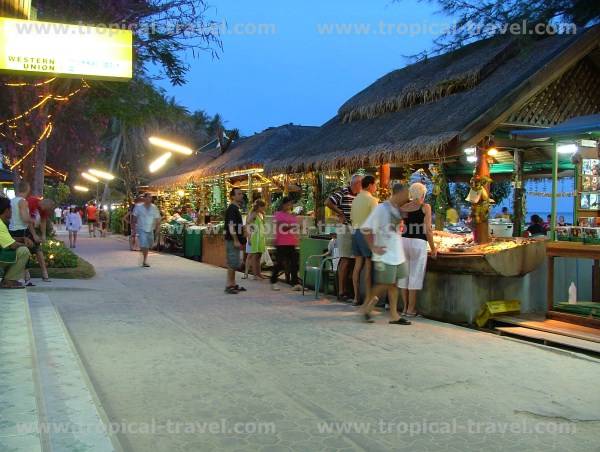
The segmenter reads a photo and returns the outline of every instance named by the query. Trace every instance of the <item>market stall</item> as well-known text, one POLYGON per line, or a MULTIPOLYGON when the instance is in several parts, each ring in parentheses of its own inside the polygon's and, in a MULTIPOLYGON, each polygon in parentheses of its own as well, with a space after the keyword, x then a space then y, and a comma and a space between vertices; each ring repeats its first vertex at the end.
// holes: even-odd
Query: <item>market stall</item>
MULTIPOLYGON (((398 177, 397 173, 423 169, 433 183, 433 204, 438 231, 445 227, 444 215, 448 208, 443 180, 452 178, 451 169, 469 183, 473 237, 474 246, 460 250, 442 247, 438 259, 430 259, 425 288, 419 296, 419 309, 424 315, 445 321, 472 323, 483 304, 495 300, 521 300, 521 312, 542 312, 546 305, 546 275, 544 242, 519 240, 525 219, 524 178, 536 174, 547 174, 562 167, 566 172, 575 170, 570 161, 561 161, 549 145, 512 137, 509 132, 520 127, 547 128, 566 118, 594 113, 600 99, 600 90, 597 47, 600 41, 600 27, 593 27, 573 36, 555 36, 540 40, 520 43, 507 38, 488 40, 466 46, 459 51, 432 58, 393 72, 381 78, 342 105, 336 116, 323 125, 315 135, 288 150, 289 158, 269 164, 268 172, 315 173, 342 169, 377 168, 383 186, 386 175, 390 181, 409 179, 398 177), (514 221, 511 221, 514 238, 502 237, 510 226, 490 221, 490 210, 494 203, 490 187, 500 168, 514 188, 514 221), (432 173, 429 163, 436 167, 432 173)), ((447 237, 443 240, 463 241, 464 237, 447 237)))

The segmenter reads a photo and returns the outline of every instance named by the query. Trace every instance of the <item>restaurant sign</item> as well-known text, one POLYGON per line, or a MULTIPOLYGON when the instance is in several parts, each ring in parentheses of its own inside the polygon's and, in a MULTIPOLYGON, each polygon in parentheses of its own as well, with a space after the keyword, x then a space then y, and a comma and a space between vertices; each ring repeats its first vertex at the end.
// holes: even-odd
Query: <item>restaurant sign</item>
POLYGON ((13 73, 46 74, 62 77, 75 78, 84 77, 90 79, 127 80, 132 78, 133 65, 132 60, 133 44, 132 31, 119 29, 23 20, 0 17, 0 70, 13 73))

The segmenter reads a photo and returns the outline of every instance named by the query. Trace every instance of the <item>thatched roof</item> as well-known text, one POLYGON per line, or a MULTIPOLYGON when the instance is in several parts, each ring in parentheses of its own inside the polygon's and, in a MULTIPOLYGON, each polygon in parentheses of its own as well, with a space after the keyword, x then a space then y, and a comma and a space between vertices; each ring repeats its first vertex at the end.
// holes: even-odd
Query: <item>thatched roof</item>
POLYGON ((290 124, 277 127, 272 127, 252 136, 239 139, 225 152, 213 149, 208 152, 200 154, 165 176, 153 181, 150 185, 157 188, 179 185, 191 181, 196 181, 203 178, 256 168, 263 168, 270 160, 284 158, 287 154, 286 149, 292 144, 299 142, 315 134, 318 128, 290 124))
POLYGON ((592 48, 600 42, 600 26, 575 35, 559 35, 528 43, 508 37, 495 38, 475 43, 453 52, 423 61, 386 75, 353 97, 340 108, 337 115, 325 124, 311 137, 289 148, 287 157, 266 163, 267 172, 322 170, 353 166, 369 166, 387 162, 404 163, 436 160, 444 156, 457 155, 463 141, 474 126, 480 129, 487 126, 506 110, 529 96, 542 89, 561 73, 555 69, 566 70, 566 65, 577 63, 577 53, 584 45, 592 48), (573 53, 572 61, 564 58, 565 54, 573 53))

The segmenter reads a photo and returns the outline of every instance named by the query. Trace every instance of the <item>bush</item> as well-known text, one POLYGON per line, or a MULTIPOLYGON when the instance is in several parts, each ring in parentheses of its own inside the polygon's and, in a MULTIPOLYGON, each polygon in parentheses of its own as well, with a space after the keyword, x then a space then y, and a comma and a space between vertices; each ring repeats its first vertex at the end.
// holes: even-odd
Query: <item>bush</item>
MULTIPOLYGON (((49 268, 74 268, 78 266, 78 257, 69 248, 65 247, 63 242, 55 240, 48 240, 47 242, 43 243, 41 247, 43 252, 46 263, 49 268)), ((36 256, 34 254, 31 259, 31 265, 34 267, 39 267, 36 256)))
POLYGON ((123 207, 119 207, 111 212, 110 223, 110 228, 111 232, 118 234, 124 234, 123 227, 123 219, 127 213, 127 209, 123 207))

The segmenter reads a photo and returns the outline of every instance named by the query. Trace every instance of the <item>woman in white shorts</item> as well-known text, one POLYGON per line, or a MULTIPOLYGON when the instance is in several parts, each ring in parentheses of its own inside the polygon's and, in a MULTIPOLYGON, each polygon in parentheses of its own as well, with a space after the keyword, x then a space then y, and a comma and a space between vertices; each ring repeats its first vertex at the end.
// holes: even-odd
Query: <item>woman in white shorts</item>
POLYGON ((431 256, 435 258, 437 253, 433 239, 432 218, 432 210, 430 205, 424 202, 427 191, 425 184, 415 183, 409 187, 409 202, 401 208, 405 223, 403 242, 408 269, 408 275, 399 281, 398 287, 402 289, 402 296, 404 304, 403 315, 414 318, 417 314, 416 305, 418 291, 422 290, 426 270, 428 254, 428 242, 431 249, 431 256))

